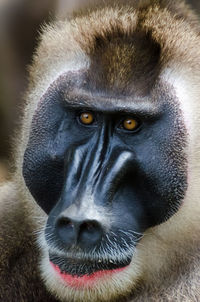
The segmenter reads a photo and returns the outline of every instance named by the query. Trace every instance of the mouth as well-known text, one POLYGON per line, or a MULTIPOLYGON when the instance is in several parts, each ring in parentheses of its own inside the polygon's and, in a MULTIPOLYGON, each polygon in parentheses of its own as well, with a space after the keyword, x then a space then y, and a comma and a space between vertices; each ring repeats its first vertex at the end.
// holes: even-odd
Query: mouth
POLYGON ((128 267, 132 259, 128 259, 121 261, 115 261, 111 259, 105 260, 101 260, 95 261, 82 259, 70 258, 62 258, 58 256, 54 255, 49 256, 50 263, 53 269, 59 277, 63 280, 66 285, 73 287, 79 288, 88 287, 92 285, 101 279, 101 280, 106 277, 110 277, 114 274, 118 273, 124 270, 128 267))

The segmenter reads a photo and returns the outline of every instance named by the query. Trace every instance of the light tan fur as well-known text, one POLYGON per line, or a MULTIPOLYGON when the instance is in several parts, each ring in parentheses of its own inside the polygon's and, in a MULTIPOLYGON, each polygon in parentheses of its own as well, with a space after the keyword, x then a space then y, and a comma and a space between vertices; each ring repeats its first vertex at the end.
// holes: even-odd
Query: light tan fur
MULTIPOLYGON (((94 289, 86 291, 72 290, 63 285, 47 263, 47 251, 44 239, 40 239, 41 251, 41 271, 48 290, 62 301, 72 301, 76 302, 87 301, 122 301, 123 297, 130 296, 129 301, 133 302, 146 301, 163 301, 191 302, 200 301, 200 183, 200 93, 200 49, 199 24, 195 15, 180 1, 153 1, 102 1, 98 5, 75 14, 70 20, 57 21, 44 29, 40 44, 34 59, 34 63, 30 70, 30 86, 27 96, 27 102, 22 129, 15 143, 16 147, 14 155, 16 168, 12 184, 2 188, 1 213, 1 230, 5 228, 5 220, 7 228, 16 229, 19 237, 12 233, 13 238, 11 246, 7 236, 10 232, 6 231, 4 236, 0 230, 0 261, 14 256, 14 245, 23 242, 27 235, 27 230, 31 233, 39 232, 44 229, 46 218, 43 212, 39 209, 25 185, 22 174, 23 155, 28 141, 32 117, 40 99, 50 85, 60 75, 70 70, 88 69, 91 63, 91 58, 95 52, 95 40, 97 36, 107 43, 107 34, 112 35, 113 31, 117 30, 123 35, 129 36, 137 30, 145 32, 151 32, 153 39, 161 46, 160 67, 158 82, 166 82, 172 86, 180 103, 189 136, 188 146, 186 151, 188 163, 188 188, 182 206, 174 216, 164 223, 146 231, 138 246, 128 269, 101 283, 94 289), (16 225, 15 215, 23 217, 24 221, 16 225)), ((123 69, 129 62, 127 55, 131 50, 128 44, 121 48, 107 49, 108 55, 103 63, 105 67, 113 65, 108 78, 112 86, 117 85, 116 72, 120 73, 125 84, 129 82, 123 69), (119 56, 123 62, 116 61, 119 56)), ((6 267, 2 267, 0 274, 6 274, 6 267)), ((56 301, 46 297, 46 301, 56 301)))

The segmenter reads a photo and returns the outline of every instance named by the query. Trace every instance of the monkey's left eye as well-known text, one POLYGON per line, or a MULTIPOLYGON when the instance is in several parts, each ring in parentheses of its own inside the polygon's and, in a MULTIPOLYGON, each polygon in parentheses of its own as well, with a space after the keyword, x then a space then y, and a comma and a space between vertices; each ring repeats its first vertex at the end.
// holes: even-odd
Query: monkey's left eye
POLYGON ((82 124, 89 125, 93 123, 94 121, 94 117, 92 113, 88 112, 84 112, 80 114, 79 119, 82 124))
POLYGON ((120 128, 122 128, 129 131, 134 131, 138 129, 140 125, 139 121, 133 118, 127 118, 123 120, 120 126, 120 128))

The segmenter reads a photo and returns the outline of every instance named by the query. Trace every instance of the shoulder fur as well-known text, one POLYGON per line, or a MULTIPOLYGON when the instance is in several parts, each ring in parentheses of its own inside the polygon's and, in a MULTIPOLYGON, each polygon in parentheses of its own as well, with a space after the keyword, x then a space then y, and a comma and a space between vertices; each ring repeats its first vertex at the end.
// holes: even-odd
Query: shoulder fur
MULTIPOLYGON (((17 301, 40 301, 57 302, 57 300, 48 294, 42 282, 39 271, 39 251, 36 244, 36 227, 31 217, 33 213, 39 213, 38 208, 33 205, 25 203, 23 199, 20 199, 20 195, 14 182, 2 182, 0 186, 0 301, 14 302, 17 301)), ((34 216, 36 221, 38 216, 34 216)))

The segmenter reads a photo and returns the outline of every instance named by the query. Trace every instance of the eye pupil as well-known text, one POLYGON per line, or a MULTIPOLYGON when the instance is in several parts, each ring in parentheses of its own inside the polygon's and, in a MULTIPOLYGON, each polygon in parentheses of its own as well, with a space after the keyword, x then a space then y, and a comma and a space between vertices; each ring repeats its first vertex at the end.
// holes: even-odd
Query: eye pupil
POLYGON ((83 112, 85 113, 81 113, 80 118, 81 123, 88 125, 93 123, 94 119, 93 114, 88 112, 83 112))

